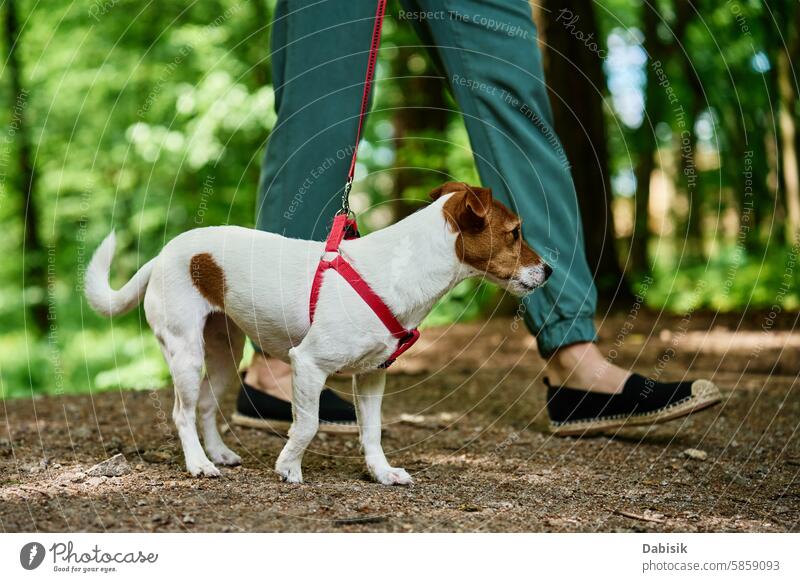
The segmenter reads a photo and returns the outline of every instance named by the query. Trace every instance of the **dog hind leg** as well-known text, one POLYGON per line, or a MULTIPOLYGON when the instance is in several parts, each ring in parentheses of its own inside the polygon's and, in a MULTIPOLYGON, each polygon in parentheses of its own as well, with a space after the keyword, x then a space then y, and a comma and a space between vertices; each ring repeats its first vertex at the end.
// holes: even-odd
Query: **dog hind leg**
POLYGON ((224 313, 213 313, 207 318, 204 330, 206 375, 200 386, 199 404, 200 422, 203 433, 203 443, 207 454, 214 463, 222 465, 237 465, 241 463, 241 458, 227 447, 221 437, 217 428, 216 417, 220 398, 227 388, 237 385, 239 380, 238 365, 241 359, 244 345, 244 334, 224 313))
POLYGON ((303 353, 302 345, 289 351, 292 368, 293 398, 292 405, 293 421, 287 442, 277 460, 275 468, 283 480, 292 483, 302 483, 301 463, 304 452, 318 430, 319 424, 319 399, 329 373, 318 367, 314 361, 303 353))
POLYGON ((380 370, 353 376, 353 384, 361 443, 368 470, 375 480, 384 485, 409 485, 413 483, 411 476, 402 468, 393 467, 388 463, 381 445, 381 411, 382 399, 385 387, 386 371, 380 370))
POLYGON ((191 328, 182 329, 178 332, 174 330, 154 330, 159 340, 173 380, 176 401, 173 410, 173 419, 176 425, 184 453, 187 470, 194 476, 204 475, 214 477, 219 476, 220 472, 206 456, 200 443, 196 423, 196 411, 199 395, 204 355, 202 333, 202 323, 191 328))

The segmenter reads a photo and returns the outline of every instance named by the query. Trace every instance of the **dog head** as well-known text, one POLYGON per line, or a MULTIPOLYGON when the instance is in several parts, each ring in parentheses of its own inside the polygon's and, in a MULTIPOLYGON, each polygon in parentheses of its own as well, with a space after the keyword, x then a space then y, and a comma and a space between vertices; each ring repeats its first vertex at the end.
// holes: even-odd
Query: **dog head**
POLYGON ((468 185, 462 182, 447 182, 429 194, 434 201, 442 196, 452 194, 444 203, 443 210, 446 221, 457 235, 456 244, 456 253, 460 261, 517 296, 523 296, 544 284, 553 271, 522 237, 520 218, 492 196, 491 189, 468 185))

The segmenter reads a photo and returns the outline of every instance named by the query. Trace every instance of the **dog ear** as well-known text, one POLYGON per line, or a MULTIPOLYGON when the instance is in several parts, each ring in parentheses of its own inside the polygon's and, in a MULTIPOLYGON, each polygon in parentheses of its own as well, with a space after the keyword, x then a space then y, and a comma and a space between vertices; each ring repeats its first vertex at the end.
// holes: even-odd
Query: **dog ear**
POLYGON ((448 181, 430 192, 429 195, 432 200, 436 200, 443 195, 458 192, 466 191, 469 187, 466 183, 462 182, 448 181))
POLYGON ((461 230, 466 231, 480 231, 484 226, 493 204, 493 199, 491 189, 474 186, 467 186, 466 190, 457 193, 453 198, 454 206, 453 217, 461 230))
POLYGON ((474 215, 484 219, 488 214, 492 206, 493 198, 491 188, 486 188, 474 186, 468 186, 466 197, 466 204, 474 215))

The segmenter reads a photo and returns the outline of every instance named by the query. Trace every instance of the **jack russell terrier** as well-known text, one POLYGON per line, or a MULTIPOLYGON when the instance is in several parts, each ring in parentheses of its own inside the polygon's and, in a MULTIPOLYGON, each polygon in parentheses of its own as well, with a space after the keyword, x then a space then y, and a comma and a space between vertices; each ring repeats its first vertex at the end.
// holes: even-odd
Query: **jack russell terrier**
MULTIPOLYGON (((264 352, 291 363, 293 376, 293 420, 288 440, 277 460, 275 469, 284 481, 302 483, 301 460, 318 427, 319 398, 328 376, 338 371, 352 371, 361 444, 369 472, 377 482, 388 485, 407 485, 413 482, 406 470, 389 465, 381 446, 381 402, 385 384, 385 362, 398 348, 398 340, 343 275, 326 270, 320 280, 313 325, 309 322, 309 297, 325 243, 287 238, 273 233, 232 226, 197 228, 175 237, 119 290, 111 289, 108 279, 115 248, 115 233, 109 234, 96 251, 86 272, 85 293, 91 307, 104 316, 122 315, 144 300, 145 316, 160 345, 172 377, 176 395, 173 413, 189 472, 193 475, 220 476, 216 465, 238 465, 242 460, 224 444, 214 419, 222 391, 239 383, 238 369, 246 336, 256 342, 264 352), (198 407, 205 448, 201 446, 195 421, 198 407)), ((481 275, 520 297, 543 285, 552 270, 522 238, 520 218, 492 197, 490 189, 449 181, 431 193, 434 202, 394 225, 360 238, 342 241, 339 251, 405 329, 415 329, 447 291, 466 278, 481 275)))

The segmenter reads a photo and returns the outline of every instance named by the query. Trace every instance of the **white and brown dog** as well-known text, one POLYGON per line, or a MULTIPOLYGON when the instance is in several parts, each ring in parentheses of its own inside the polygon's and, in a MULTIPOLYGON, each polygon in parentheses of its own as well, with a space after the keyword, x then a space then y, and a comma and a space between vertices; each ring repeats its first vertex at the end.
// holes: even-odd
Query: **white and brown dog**
MULTIPOLYGON (((277 460, 276 470, 285 481, 302 482, 301 460, 318 427, 319 396, 329 375, 339 370, 352 371, 361 442, 370 474, 381 484, 410 484, 412 479, 404 469, 390 466, 381 447, 381 406, 386 371, 378 368, 397 347, 397 341, 358 294, 337 272, 325 272, 312 326, 309 322, 309 293, 324 243, 286 238, 272 233, 231 226, 194 229, 173 239, 119 290, 113 290, 107 282, 116 242, 112 231, 96 251, 86 273, 85 294, 92 308, 105 317, 125 313, 144 299, 146 318, 160 344, 173 379, 176 395, 173 415, 191 475, 219 476, 217 465, 238 465, 242 460, 223 443, 215 419, 221 392, 239 383, 238 368, 246 336, 255 340, 264 352, 291 363, 293 374, 293 422, 286 445, 277 460), (195 421, 198 404, 205 449, 201 445, 195 421)), ((444 294, 467 277, 483 276, 521 297, 544 283, 551 270, 522 238, 519 217, 492 197, 490 190, 450 181, 430 194, 435 202, 391 226, 358 239, 342 241, 340 251, 407 329, 416 328, 444 294)))

